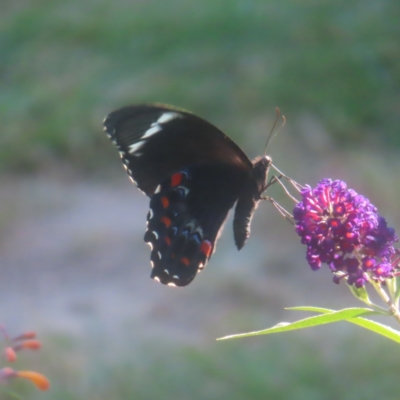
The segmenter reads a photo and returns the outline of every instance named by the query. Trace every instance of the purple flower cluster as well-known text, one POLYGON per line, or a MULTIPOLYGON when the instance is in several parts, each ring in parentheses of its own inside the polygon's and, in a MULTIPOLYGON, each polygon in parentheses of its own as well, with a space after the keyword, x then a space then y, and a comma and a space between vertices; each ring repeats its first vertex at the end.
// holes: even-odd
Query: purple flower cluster
POLYGON ((393 245, 398 239, 393 228, 388 227, 385 219, 377 213, 377 208, 365 197, 357 194, 354 190, 348 189, 345 183, 339 180, 322 179, 314 189, 306 185, 301 191, 302 201, 296 204, 293 215, 296 222, 296 231, 301 238, 301 242, 307 246, 307 261, 313 270, 318 270, 322 263, 327 263, 334 274, 334 280, 337 284, 342 278, 346 279, 348 284, 361 288, 368 280, 383 282, 388 278, 393 277, 398 267, 398 254, 393 245))

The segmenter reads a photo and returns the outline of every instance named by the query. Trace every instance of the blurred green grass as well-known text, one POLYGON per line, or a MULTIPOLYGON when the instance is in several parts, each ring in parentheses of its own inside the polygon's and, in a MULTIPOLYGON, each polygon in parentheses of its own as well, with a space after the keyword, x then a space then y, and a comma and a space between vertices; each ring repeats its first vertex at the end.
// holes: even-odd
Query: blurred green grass
POLYGON ((206 0, 199 2, 187 2, 183 0, 141 1, 69 0, 38 0, 32 1, 6 1, 0 20, 0 116, 2 123, 0 166, 6 169, 31 170, 49 161, 73 163, 78 167, 95 168, 110 158, 106 142, 100 131, 103 115, 117 107, 132 102, 157 101, 172 103, 194 111, 225 127, 235 137, 239 136, 250 117, 267 113, 278 105, 295 124, 297 117, 310 112, 318 118, 339 145, 356 146, 370 137, 389 146, 399 146, 400 54, 400 3, 393 0, 374 2, 317 1, 206 0))

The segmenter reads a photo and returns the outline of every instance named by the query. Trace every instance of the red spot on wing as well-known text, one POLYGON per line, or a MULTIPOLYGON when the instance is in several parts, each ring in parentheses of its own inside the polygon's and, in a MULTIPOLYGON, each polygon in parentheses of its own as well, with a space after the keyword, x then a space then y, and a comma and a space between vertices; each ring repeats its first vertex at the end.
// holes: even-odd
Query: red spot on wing
POLYGON ((212 243, 210 241, 206 240, 205 240, 201 243, 200 247, 200 251, 204 254, 205 254, 207 258, 210 257, 212 250, 212 243))
POLYGON ((169 247, 171 243, 171 239, 167 236, 166 235, 165 240, 166 243, 169 247))
POLYGON ((175 174, 171 176, 171 186, 174 187, 178 186, 181 182, 183 177, 183 174, 181 173, 175 173, 175 174))
POLYGON ((190 262, 190 260, 188 258, 184 257, 183 258, 182 256, 181 261, 185 266, 189 266, 190 262))
POLYGON ((168 198, 164 196, 162 197, 161 198, 161 202, 164 209, 168 208, 168 207, 170 203, 168 198))
POLYGON ((172 222, 170 218, 166 217, 163 217, 159 220, 168 228, 171 224, 172 222))

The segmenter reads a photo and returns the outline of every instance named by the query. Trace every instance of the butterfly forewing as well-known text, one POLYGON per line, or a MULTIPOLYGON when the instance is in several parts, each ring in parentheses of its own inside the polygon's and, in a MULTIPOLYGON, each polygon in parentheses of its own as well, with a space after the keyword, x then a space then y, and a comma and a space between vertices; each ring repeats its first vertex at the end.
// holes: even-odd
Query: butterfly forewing
POLYGON ((122 160, 128 173, 140 189, 151 197, 160 182, 174 173, 188 166, 213 162, 233 165, 250 173, 252 165, 249 159, 235 143, 217 128, 206 121, 190 113, 166 106, 142 105, 122 108, 113 112, 107 116, 104 122, 105 129, 111 139, 119 149, 122 160))

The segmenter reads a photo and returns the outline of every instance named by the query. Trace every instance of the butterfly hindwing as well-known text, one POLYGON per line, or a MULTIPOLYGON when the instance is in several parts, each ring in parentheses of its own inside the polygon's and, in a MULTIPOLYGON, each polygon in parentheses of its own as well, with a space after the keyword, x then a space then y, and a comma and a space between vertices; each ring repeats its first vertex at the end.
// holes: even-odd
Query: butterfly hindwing
POLYGON ((203 269, 214 250, 218 234, 230 209, 234 204, 238 197, 246 176, 234 167, 214 164, 199 166, 193 166, 175 173, 160 183, 150 201, 150 210, 148 216, 148 228, 144 239, 151 247, 152 277, 162 283, 179 286, 184 286, 190 283, 196 275, 198 271, 203 269))
POLYGON ((138 187, 149 196, 153 194, 159 183, 170 176, 175 172, 185 168, 190 165, 209 163, 221 163, 235 166, 250 173, 252 166, 251 162, 239 147, 220 130, 205 120, 185 111, 168 106, 160 105, 140 105, 125 107, 110 113, 104 121, 104 127, 109 137, 118 148, 124 165, 131 178, 138 187))

